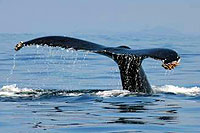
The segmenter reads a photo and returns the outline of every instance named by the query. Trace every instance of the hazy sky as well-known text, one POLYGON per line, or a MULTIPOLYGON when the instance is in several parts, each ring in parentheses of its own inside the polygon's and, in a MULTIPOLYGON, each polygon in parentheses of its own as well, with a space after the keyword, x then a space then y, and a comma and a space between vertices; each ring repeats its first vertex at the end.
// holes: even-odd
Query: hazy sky
POLYGON ((0 0, 0 33, 52 33, 83 32, 97 32, 95 31, 105 32, 109 31, 114 32, 122 32, 139 31, 147 29, 157 28, 159 27, 172 29, 178 31, 185 33, 194 33, 200 34, 200 0, 0 0))

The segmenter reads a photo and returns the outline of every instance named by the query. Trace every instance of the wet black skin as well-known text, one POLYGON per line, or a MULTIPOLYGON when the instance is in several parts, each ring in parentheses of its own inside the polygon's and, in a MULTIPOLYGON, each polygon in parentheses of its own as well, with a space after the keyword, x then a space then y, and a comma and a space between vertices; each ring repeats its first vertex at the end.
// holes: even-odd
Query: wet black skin
POLYGON ((133 50, 126 46, 112 47, 108 47, 94 43, 74 38, 69 37, 55 36, 46 36, 48 37, 43 37, 34 39, 29 41, 23 42, 18 43, 15 48, 16 51, 20 50, 22 47, 27 46, 36 45, 40 45, 44 46, 45 45, 53 47, 57 47, 66 48, 64 49, 72 48, 76 50, 84 50, 96 53, 112 58, 118 65, 120 72, 123 89, 128 90, 132 92, 150 94, 153 92, 142 67, 142 62, 144 59, 149 57, 154 59, 163 61, 163 63, 170 63, 174 61, 178 61, 180 58, 178 54, 173 50, 169 49, 157 48, 151 49, 133 50))

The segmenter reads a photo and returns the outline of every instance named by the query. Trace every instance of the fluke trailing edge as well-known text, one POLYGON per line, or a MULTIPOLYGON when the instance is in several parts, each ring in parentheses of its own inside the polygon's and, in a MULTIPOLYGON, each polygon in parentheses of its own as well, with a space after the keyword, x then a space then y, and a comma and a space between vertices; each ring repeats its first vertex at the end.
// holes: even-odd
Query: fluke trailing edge
POLYGON ((169 69, 170 70, 177 66, 178 65, 180 60, 180 56, 173 50, 169 49, 158 48, 150 49, 134 50, 126 46, 112 47, 108 47, 94 43, 74 38, 69 37, 55 36, 46 36, 48 37, 43 37, 34 39, 29 41, 23 42, 18 43, 15 48, 16 51, 20 50, 22 47, 27 46, 36 45, 40 45, 44 46, 45 45, 53 47, 57 47, 66 48, 64 49, 72 48, 76 50, 84 50, 99 54, 104 55, 113 59, 118 65, 120 72, 123 89, 128 90, 132 92, 144 93, 148 93, 148 94, 152 93, 152 90, 141 64, 143 60, 149 57, 157 60, 161 60, 162 61, 162 65, 165 69, 169 69))

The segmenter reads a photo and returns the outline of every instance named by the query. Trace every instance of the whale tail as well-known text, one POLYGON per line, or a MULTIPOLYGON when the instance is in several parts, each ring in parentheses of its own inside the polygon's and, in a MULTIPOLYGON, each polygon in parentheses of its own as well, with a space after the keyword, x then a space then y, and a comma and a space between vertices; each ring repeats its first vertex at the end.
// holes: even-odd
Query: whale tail
POLYGON ((148 93, 148 94, 152 93, 152 90, 141 64, 144 59, 149 57, 157 60, 161 60, 163 63, 163 67, 170 70, 177 66, 180 60, 180 58, 178 54, 173 50, 169 49, 165 49, 159 48, 153 49, 133 50, 126 46, 112 47, 108 47, 94 43, 74 38, 69 37, 55 36, 50 36, 46 37, 43 37, 34 39, 29 41, 23 42, 18 43, 15 48, 16 51, 20 50, 22 47, 27 46, 36 45, 40 45, 44 46, 45 45, 53 47, 61 47, 67 49, 72 48, 76 50, 84 50, 96 53, 112 58, 118 65, 120 72, 123 89, 128 90, 132 92, 144 93, 148 93))

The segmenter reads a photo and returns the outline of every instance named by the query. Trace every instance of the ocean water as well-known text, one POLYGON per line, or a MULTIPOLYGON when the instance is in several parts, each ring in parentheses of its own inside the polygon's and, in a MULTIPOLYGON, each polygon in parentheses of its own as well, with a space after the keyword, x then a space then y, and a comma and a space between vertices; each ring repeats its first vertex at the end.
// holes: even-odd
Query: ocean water
POLYGON ((156 133, 200 133, 200 37, 192 35, 174 34, 131 33, 115 34, 88 34, 72 33, 65 35, 87 40, 108 46, 114 46, 127 45, 133 49, 152 48, 170 48, 175 50, 180 54, 181 58, 180 66, 171 71, 164 70, 161 66, 161 62, 151 59, 147 59, 143 62, 143 66, 154 91, 153 95, 138 95, 122 89, 118 67, 115 62, 108 58, 100 55, 82 51, 77 52, 72 50, 67 50, 59 48, 39 47, 36 46, 26 47, 17 52, 13 51, 15 46, 19 41, 24 41, 38 37, 47 35, 45 34, 0 34, 0 128, 0 132, 19 133, 24 132, 35 133, 39 132, 56 133, 62 132, 73 133, 96 132, 111 133, 129 133, 136 132, 147 133, 151 132, 156 133))

